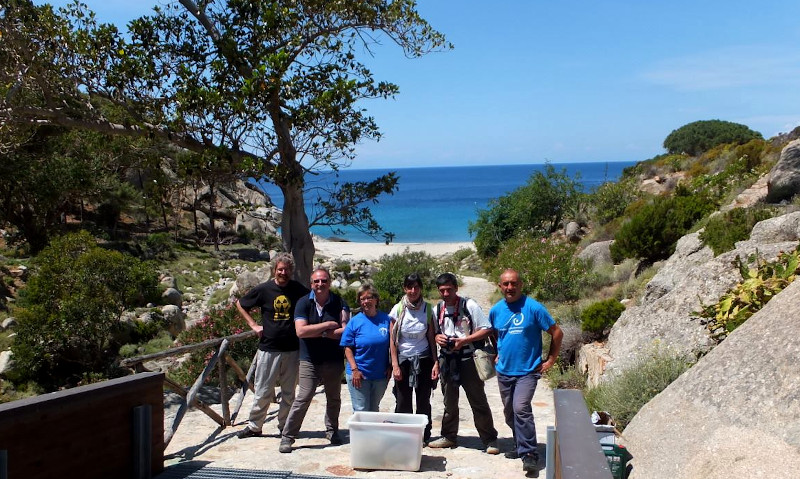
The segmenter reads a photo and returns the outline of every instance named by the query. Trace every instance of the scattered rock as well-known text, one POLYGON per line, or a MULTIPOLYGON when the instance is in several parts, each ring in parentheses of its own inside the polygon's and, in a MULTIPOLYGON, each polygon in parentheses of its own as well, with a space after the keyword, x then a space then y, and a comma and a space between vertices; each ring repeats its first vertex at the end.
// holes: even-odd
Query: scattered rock
POLYGON ((0 354, 0 375, 3 375, 13 367, 13 355, 11 351, 2 351, 0 354))
POLYGON ((172 337, 177 337, 180 333, 186 329, 185 317, 183 312, 179 306, 171 305, 167 305, 162 307, 161 311, 168 326, 168 330, 172 337))
POLYGON ((591 262, 594 268, 597 268, 606 265, 612 265, 613 263, 610 251, 610 247, 614 240, 607 240, 609 241, 596 242, 589 245, 578 254, 578 258, 591 262))
POLYGON ((15 318, 13 317, 9 317, 2 321, 2 326, 0 330, 7 330, 17 326, 17 322, 15 318))
POLYGON ((182 293, 174 288, 167 288, 162 294, 162 301, 166 304, 170 305, 181 306, 183 301, 182 293))

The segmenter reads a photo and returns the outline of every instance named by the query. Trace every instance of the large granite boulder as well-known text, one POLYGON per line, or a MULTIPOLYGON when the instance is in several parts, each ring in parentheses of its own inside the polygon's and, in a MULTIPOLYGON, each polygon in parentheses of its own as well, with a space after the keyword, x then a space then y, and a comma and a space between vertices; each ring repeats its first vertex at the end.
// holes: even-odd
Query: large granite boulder
POLYGON ((703 305, 716 303, 721 296, 741 280, 740 272, 732 263, 736 256, 746 258, 757 253, 763 258, 774 259, 780 252, 794 249, 800 236, 800 211, 760 222, 754 229, 751 240, 738 243, 736 249, 714 257, 710 249, 701 245, 698 232, 685 236, 679 241, 675 252, 664 264, 647 286, 644 296, 638 304, 629 304, 611 330, 607 346, 613 359, 607 365, 605 377, 625 369, 634 363, 639 356, 652 350, 655 345, 664 346, 680 354, 692 358, 701 356, 711 350, 716 343, 709 335, 707 330, 692 313, 700 310, 703 305))
POLYGON ((779 160, 769 173, 767 201, 771 203, 776 203, 784 200, 788 200, 800 192, 800 140, 795 140, 787 144, 782 151, 779 160))
POLYGON ((613 242, 613 240, 607 240, 609 241, 596 242, 592 243, 587 246, 578 254, 578 258, 592 263, 593 267, 597 268, 606 265, 612 265, 613 263, 610 251, 610 246, 613 242))
POLYGON ((662 392, 641 409, 624 431, 624 442, 634 456, 632 479, 718 479, 760 477, 788 479, 798 477, 800 465, 800 369, 797 362, 800 357, 800 326, 796 310, 800 300, 800 281, 795 281, 662 392))

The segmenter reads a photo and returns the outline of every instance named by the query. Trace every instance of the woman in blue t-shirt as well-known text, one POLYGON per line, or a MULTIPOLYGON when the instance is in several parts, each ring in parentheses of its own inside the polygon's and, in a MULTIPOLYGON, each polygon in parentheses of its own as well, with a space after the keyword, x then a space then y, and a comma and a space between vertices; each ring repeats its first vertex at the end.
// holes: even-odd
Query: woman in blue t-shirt
POLYGON ((391 319, 388 314, 377 310, 379 298, 376 290, 368 283, 359 288, 357 295, 362 311, 348 321, 339 344, 345 348, 347 382, 354 411, 378 411, 380 402, 388 386, 388 379, 391 372, 389 356, 390 325, 391 319))

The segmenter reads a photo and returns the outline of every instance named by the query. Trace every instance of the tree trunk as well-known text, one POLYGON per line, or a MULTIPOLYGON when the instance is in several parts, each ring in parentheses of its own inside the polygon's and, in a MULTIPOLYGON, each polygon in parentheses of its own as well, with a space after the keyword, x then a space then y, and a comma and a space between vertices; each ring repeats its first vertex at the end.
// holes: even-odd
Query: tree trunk
POLYGON ((293 255, 296 265, 294 273, 294 278, 308 287, 310 283, 310 276, 312 271, 315 249, 309 227, 308 219, 304 207, 303 189, 302 182, 292 182, 287 185, 279 185, 283 193, 284 199, 281 228, 283 247, 293 255))

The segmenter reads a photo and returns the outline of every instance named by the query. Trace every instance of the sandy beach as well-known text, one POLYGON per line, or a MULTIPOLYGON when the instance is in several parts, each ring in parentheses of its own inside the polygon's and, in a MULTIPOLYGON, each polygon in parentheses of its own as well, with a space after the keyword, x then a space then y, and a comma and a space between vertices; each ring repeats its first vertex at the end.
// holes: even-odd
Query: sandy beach
POLYGON ((400 254, 406 250, 413 251, 422 251, 434 256, 440 256, 453 253, 464 248, 474 249, 473 242, 425 243, 391 243, 387 245, 381 242, 346 242, 332 241, 317 237, 313 238, 317 256, 322 256, 332 259, 345 259, 375 261, 384 255, 400 254))

